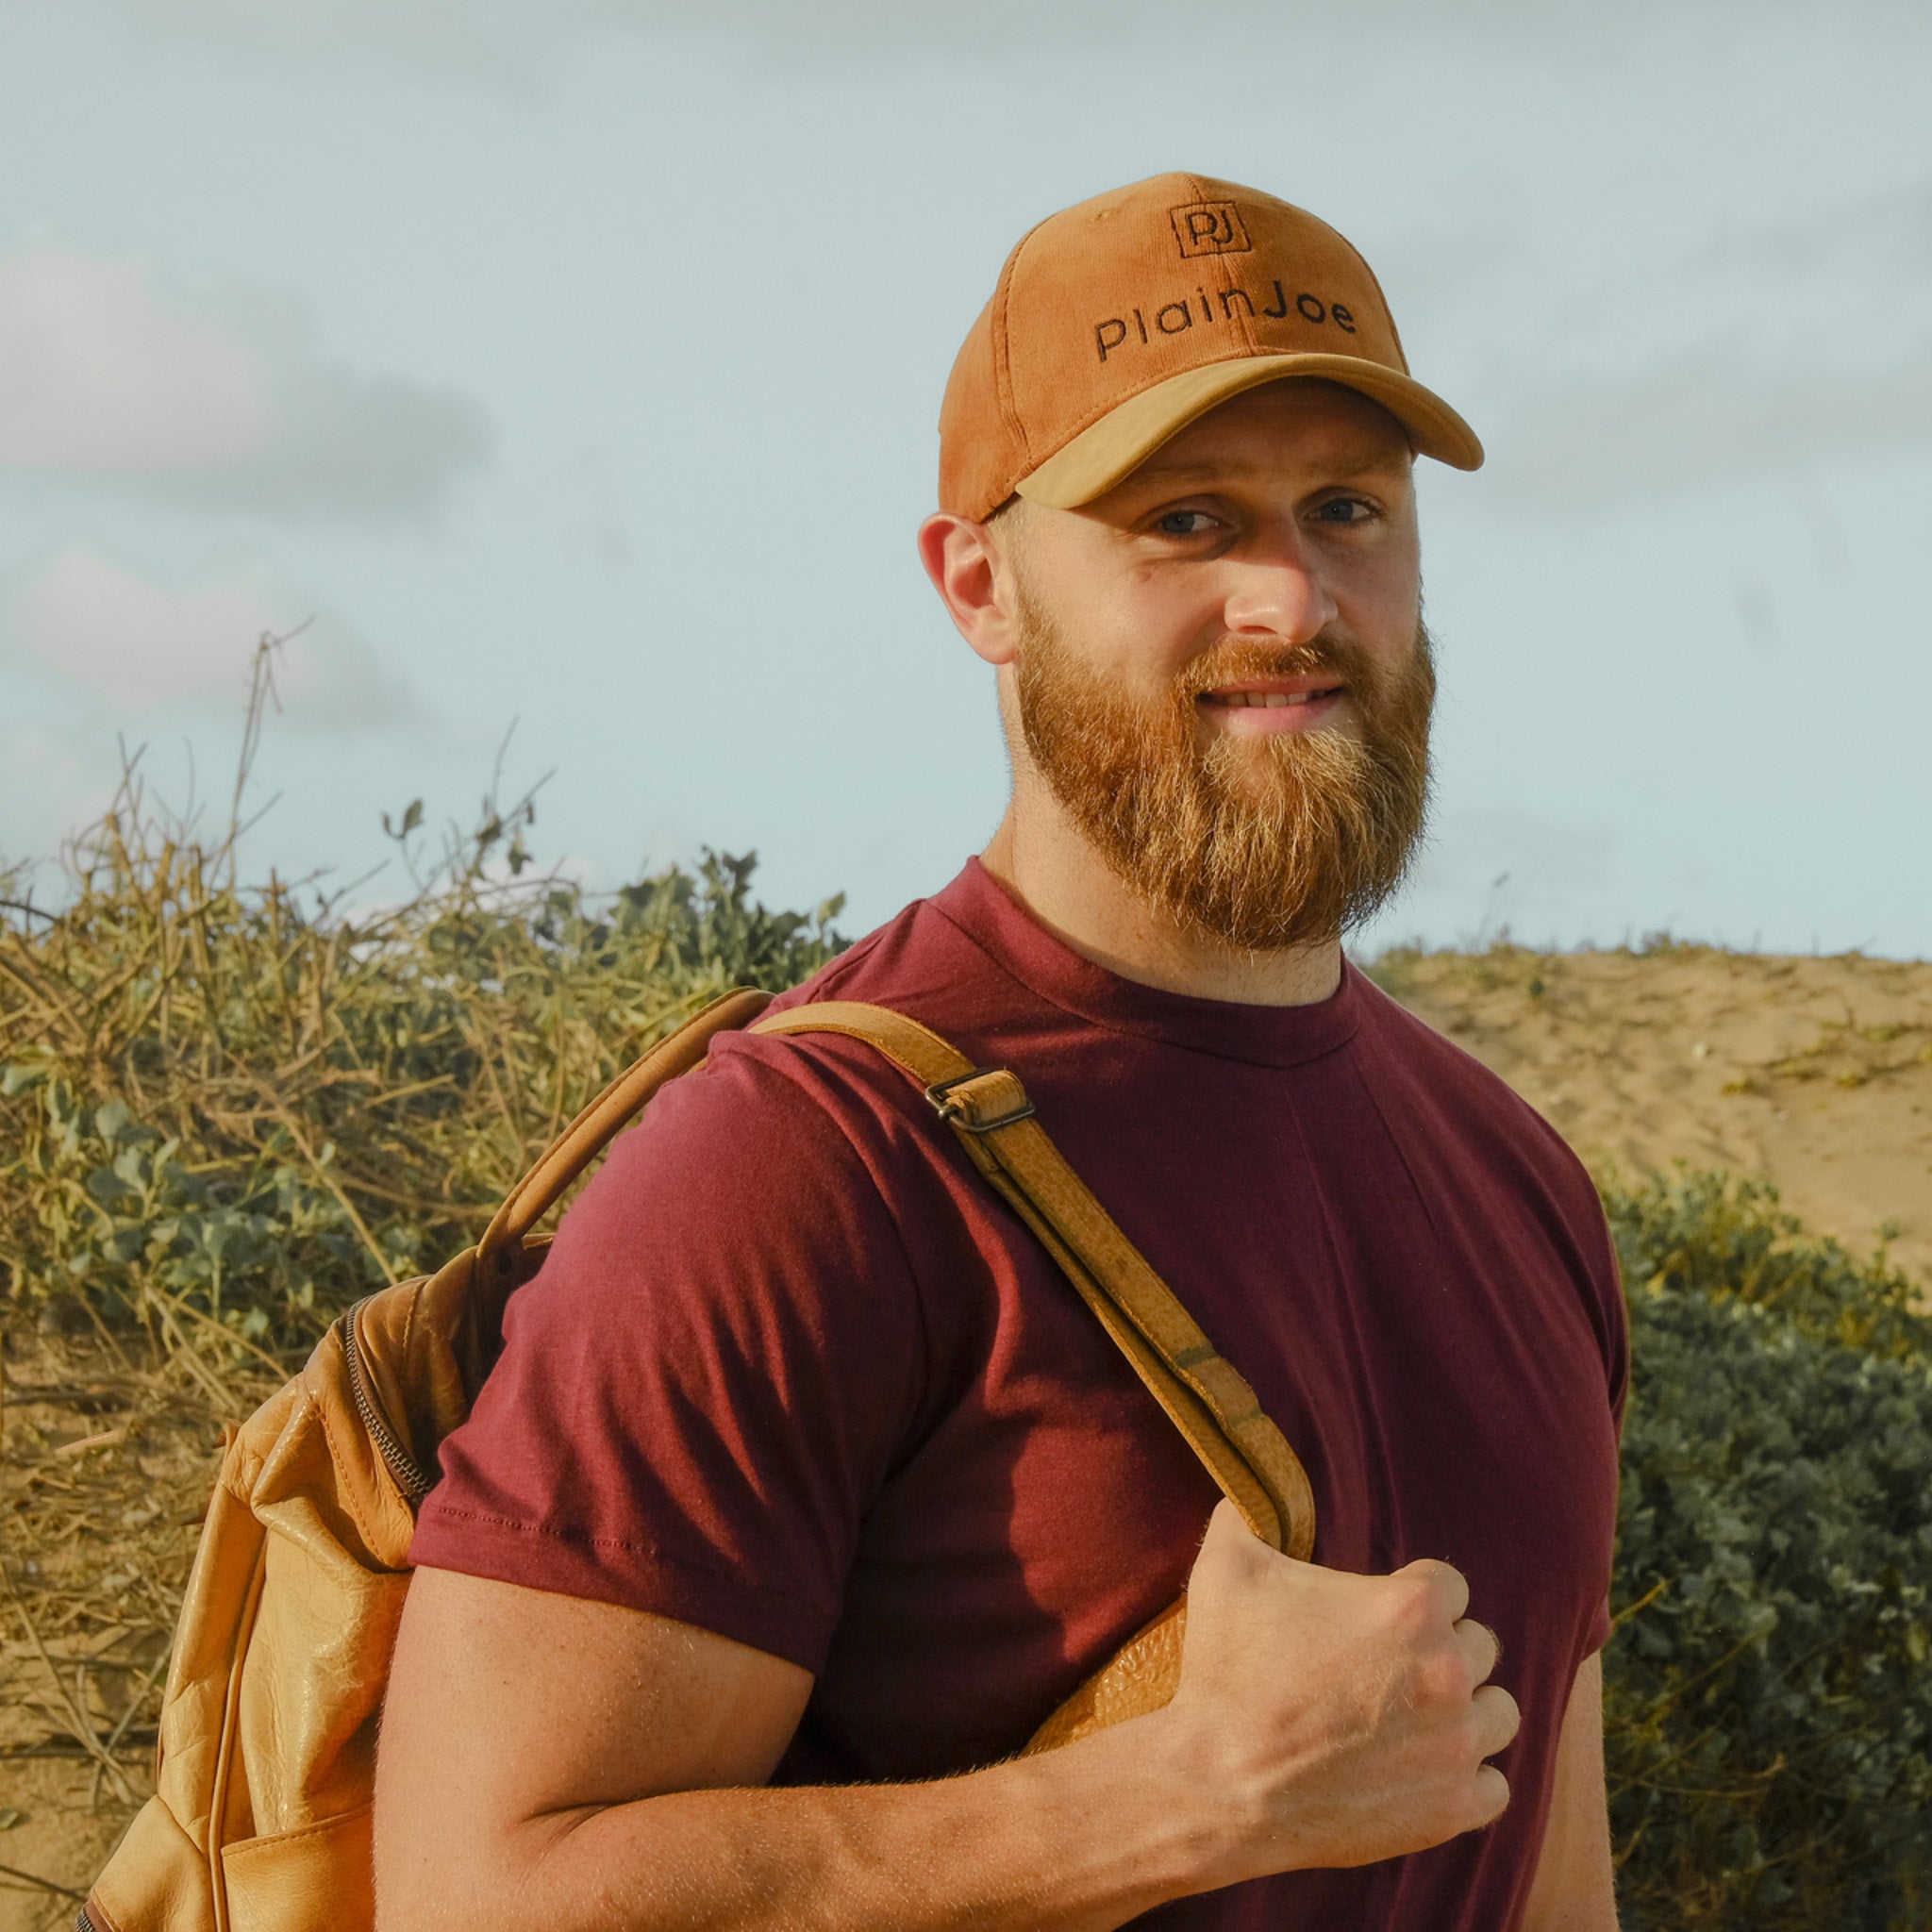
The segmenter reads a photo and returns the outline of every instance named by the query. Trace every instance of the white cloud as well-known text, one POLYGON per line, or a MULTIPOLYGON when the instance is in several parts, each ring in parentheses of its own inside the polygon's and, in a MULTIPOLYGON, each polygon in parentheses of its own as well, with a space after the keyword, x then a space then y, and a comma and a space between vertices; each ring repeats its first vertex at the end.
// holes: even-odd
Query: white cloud
POLYGON ((319 354, 298 311, 232 293, 218 298, 166 284, 137 264, 41 248, 0 260, 0 472, 104 481, 188 507, 237 507, 271 514, 323 514, 404 521, 435 511, 462 474, 483 463, 491 451, 490 425, 479 405, 458 391, 400 376, 359 373, 319 354))
POLYGON ((136 266, 43 251, 0 262, 0 466, 134 473, 204 469, 258 455, 272 433, 269 408, 258 355, 207 319, 158 299, 136 266))
POLYGON ((405 724, 421 719, 421 707, 409 687, 341 619, 306 602, 257 559, 239 559, 181 585, 158 581, 90 544, 73 541, 24 575, 7 602, 5 630, 15 648, 119 712, 132 713, 180 701, 240 702, 257 642, 265 634, 287 638, 275 656, 275 687, 290 723, 321 730, 405 724))
POLYGON ((258 637, 282 621, 257 586, 234 579, 171 591, 80 542, 65 545, 28 577, 16 593, 10 614, 17 641, 29 655, 120 710, 139 710, 181 696, 200 696, 230 682, 258 637))

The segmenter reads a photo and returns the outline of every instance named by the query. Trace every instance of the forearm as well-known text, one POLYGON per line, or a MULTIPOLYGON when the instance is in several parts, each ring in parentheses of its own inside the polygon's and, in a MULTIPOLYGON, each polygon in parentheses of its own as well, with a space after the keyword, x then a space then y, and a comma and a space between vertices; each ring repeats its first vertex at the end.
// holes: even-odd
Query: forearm
MULTIPOLYGON (((523 1825, 505 1848, 504 1885, 490 1897, 487 1922, 506 1932, 704 1932, 704 1928, 912 1932, 971 1926, 977 1932, 1101 1932, 1211 1881, 1220 1835, 1174 1777, 1157 1768, 1170 1754, 1148 1752, 1137 1723, 1065 1749, 943 1781, 920 1784, 682 1792, 557 1815, 523 1825)), ((427 1924, 414 1906, 383 1924, 427 1924)), ((478 1924, 474 1907, 450 1918, 478 1924)))
POLYGON ((970 1926, 976 1932, 1102 1932, 1197 1887, 1215 1848, 1182 1793, 1159 1774, 1132 1724, 1060 1751, 943 1781, 892 1786, 722 1790, 671 1794, 532 1825, 525 1880, 530 1924, 557 1932, 623 1927, 627 1932, 706 1932, 706 1928, 914 1932, 970 1926))
POLYGON ((1522 1932, 1616 1932, 1618 1924, 1603 1752, 1602 1658, 1593 1656, 1579 1667, 1558 1739, 1555 1777, 1539 1863, 1522 1924, 1522 1932))

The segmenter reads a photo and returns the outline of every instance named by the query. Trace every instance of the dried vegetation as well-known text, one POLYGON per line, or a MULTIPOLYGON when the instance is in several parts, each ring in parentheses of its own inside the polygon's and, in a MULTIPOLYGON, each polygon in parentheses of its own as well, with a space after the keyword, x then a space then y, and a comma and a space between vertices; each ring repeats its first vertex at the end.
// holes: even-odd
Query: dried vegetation
MULTIPOLYGON (((727 985, 791 985, 837 949, 837 899, 808 915, 765 910, 750 893, 754 858, 713 856, 601 897, 528 861, 533 800, 486 801, 475 825, 431 842, 417 802, 391 828, 404 894, 360 911, 321 880, 247 882, 239 866, 240 804, 214 838, 169 813, 131 769, 111 808, 65 851, 49 897, 0 874, 0 1298, 5 1650, 0 1652, 0 1894, 31 1882, 23 1857, 35 1765, 79 1764, 88 1802, 112 1822, 143 1791, 167 1644, 224 1425, 244 1416, 350 1301, 433 1265, 475 1238, 503 1194, 581 1103, 641 1049, 727 985)), ((267 690, 258 674, 250 746, 267 690)))

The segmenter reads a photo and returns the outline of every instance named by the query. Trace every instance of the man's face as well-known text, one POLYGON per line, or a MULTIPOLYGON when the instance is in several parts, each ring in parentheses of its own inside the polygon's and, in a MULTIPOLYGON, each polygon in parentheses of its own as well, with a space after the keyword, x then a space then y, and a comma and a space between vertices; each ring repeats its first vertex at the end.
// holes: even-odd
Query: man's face
POLYGON ((1403 876, 1424 819, 1433 668, 1424 627, 1409 445, 1395 420, 1355 391, 1297 379, 1247 391, 1188 427, 1107 496, 1074 512, 1021 505, 1002 522, 1020 632, 1015 691, 1026 749, 1054 793, 1112 866, 1151 901, 1190 926, 1244 949, 1268 950, 1328 940, 1378 907, 1403 876))

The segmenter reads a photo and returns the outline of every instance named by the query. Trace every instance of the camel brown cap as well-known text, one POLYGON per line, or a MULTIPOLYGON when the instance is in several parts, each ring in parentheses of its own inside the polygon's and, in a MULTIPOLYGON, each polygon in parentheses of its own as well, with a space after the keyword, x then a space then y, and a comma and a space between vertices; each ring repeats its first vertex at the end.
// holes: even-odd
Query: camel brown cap
POLYGON ((1403 423, 1416 450, 1464 470, 1483 462, 1481 442, 1457 411, 1411 377, 1380 286, 1361 256, 1337 231, 1306 211, 1250 188, 1193 175, 1169 173, 1097 197, 1053 215, 1030 231, 1008 256, 994 293, 960 349, 947 387, 941 418, 941 508, 980 521, 1015 492, 1052 508, 1072 508, 1106 493, 1187 425, 1239 391, 1287 376, 1324 377, 1370 396, 1403 423))

